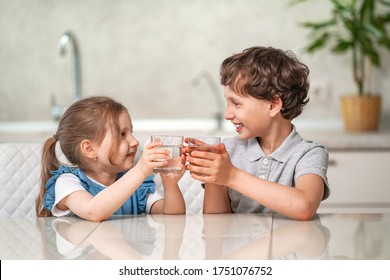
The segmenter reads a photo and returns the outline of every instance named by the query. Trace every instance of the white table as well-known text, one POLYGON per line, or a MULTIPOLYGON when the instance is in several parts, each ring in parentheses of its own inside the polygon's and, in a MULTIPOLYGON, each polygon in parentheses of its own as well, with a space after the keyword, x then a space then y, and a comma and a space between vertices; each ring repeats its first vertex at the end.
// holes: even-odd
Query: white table
POLYGON ((77 218, 34 218, 0 219, 0 260, 64 259, 131 259, 154 260, 172 259, 177 260, 252 259, 337 259, 390 260, 390 214, 353 214, 349 213, 331 214, 321 213, 309 222, 294 221, 272 213, 261 213, 263 214, 163 215, 119 216, 101 223, 85 221, 77 218))

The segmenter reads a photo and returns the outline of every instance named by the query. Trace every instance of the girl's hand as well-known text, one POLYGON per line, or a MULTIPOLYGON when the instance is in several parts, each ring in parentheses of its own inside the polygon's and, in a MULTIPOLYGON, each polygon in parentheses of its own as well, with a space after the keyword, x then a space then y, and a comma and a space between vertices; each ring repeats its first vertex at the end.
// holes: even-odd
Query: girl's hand
POLYGON ((185 156, 186 151, 184 147, 183 146, 181 153, 182 164, 181 165, 181 169, 180 173, 176 174, 174 173, 160 174, 161 177, 164 185, 170 184, 169 185, 173 184, 177 184, 178 182, 182 177, 186 171, 187 170, 185 165, 186 155, 185 156))
POLYGON ((158 147, 162 146, 162 143, 156 141, 150 143, 146 145, 144 150, 137 164, 136 165, 145 176, 150 176, 153 172, 153 168, 158 167, 162 167, 166 165, 167 165, 169 157, 169 151, 166 150, 158 147))
POLYGON ((219 185, 229 186, 231 181, 237 169, 231 164, 230 158, 224 144, 216 144, 215 148, 217 152, 193 151, 188 154, 186 158, 188 163, 187 168, 191 173, 191 177, 202 182, 207 183, 219 185))

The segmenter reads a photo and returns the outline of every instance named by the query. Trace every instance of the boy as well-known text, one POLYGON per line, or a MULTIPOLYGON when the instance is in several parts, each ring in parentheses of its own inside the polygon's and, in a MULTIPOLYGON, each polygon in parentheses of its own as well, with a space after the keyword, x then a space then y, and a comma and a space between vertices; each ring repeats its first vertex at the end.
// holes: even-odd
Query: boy
POLYGON ((194 151, 187 156, 188 166, 192 177, 205 183, 204 213, 257 212, 268 212, 273 211, 297 220, 310 220, 315 214, 321 202, 329 196, 329 189, 326 175, 328 162, 328 153, 324 147, 307 140, 303 140, 290 121, 300 115, 308 100, 307 95, 309 88, 308 76, 310 70, 291 53, 269 47, 251 47, 224 60, 220 68, 221 82, 224 86, 224 93, 227 103, 225 118, 234 124, 238 136, 226 139, 219 147, 220 153, 194 151))

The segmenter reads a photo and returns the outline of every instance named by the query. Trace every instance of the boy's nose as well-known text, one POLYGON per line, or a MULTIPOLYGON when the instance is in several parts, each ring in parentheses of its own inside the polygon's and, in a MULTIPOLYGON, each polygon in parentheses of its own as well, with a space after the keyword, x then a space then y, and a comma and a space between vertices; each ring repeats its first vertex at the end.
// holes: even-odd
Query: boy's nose
POLYGON ((231 120, 233 117, 233 115, 227 107, 224 113, 224 118, 227 120, 231 120))

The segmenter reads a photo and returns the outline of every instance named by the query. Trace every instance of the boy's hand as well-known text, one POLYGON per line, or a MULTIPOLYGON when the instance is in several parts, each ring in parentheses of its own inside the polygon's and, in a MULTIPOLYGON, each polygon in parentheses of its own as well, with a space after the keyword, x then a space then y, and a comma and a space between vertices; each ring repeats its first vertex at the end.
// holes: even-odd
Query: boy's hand
POLYGON ((187 168, 191 173, 191 177, 195 179, 203 182, 212 184, 229 186, 229 183, 234 175, 236 169, 231 163, 230 158, 225 148, 224 144, 219 144, 215 145, 216 152, 194 151, 187 155, 186 159, 188 163, 187 168))

